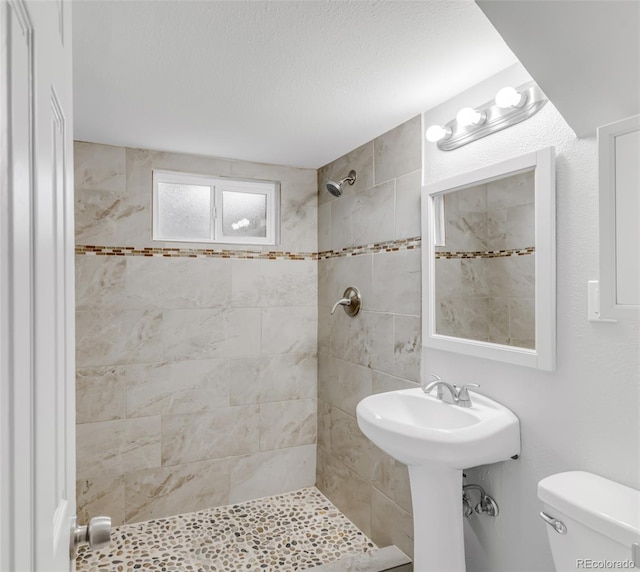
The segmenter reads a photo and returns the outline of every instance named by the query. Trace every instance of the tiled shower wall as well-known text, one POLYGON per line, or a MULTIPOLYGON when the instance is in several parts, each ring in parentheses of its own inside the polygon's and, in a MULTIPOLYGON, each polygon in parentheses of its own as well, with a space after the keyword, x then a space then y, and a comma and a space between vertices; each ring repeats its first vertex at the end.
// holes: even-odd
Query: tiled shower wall
POLYGON ((318 462, 317 485, 358 527, 380 545, 395 544, 408 554, 412 553, 413 539, 410 490, 407 469, 374 446, 359 430, 355 416, 357 401, 373 393, 408 387, 416 387, 420 377, 420 355, 421 273, 419 240, 409 240, 420 236, 421 146, 421 117, 416 117, 320 169, 318 176, 319 229, 318 378, 318 462), (347 286, 356 286, 362 293, 362 311, 354 318, 348 317, 340 307, 332 317, 329 310, 347 286), (326 181, 343 178, 351 168, 358 172, 354 186, 345 185, 343 197, 335 198, 325 190, 326 181))
POLYGON ((315 171, 77 142, 75 147, 76 241, 78 246, 132 248, 139 253, 95 255, 96 249, 77 248, 77 464, 79 520, 98 514, 110 514, 115 524, 145 520, 293 490, 315 483, 317 366, 317 262, 309 253, 317 252, 317 183, 315 171), (244 259, 232 246, 151 242, 151 175, 153 167, 213 175, 281 181, 282 239, 277 250, 303 254, 299 260, 292 260, 290 255, 277 255, 271 259, 244 259), (144 247, 229 249, 215 258, 202 252, 194 258, 140 254, 144 247))

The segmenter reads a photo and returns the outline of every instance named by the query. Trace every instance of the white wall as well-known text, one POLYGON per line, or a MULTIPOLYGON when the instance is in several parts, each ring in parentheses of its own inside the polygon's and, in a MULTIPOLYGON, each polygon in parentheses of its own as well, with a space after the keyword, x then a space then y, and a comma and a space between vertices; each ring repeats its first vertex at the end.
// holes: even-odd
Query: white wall
MULTIPOLYGON (((597 150, 595 137, 578 139, 550 102, 537 115, 527 121, 448 153, 424 141, 424 183, 429 183, 547 146, 555 145, 557 161, 557 371, 549 373, 436 350, 425 350, 426 367, 452 383, 478 382, 482 386, 479 391, 510 407, 521 421, 522 453, 519 460, 467 470, 468 482, 481 483, 500 505, 500 516, 495 519, 475 515, 465 528, 468 570, 497 572, 552 571, 553 566, 546 536, 546 526, 538 517, 537 482, 547 475, 568 470, 586 470, 640 489, 639 362, 639 323, 595 323, 587 321, 587 280, 598 279, 598 217, 597 150)), ((522 84, 531 78, 519 64, 504 71, 422 115, 425 126, 450 121, 461 107, 487 102, 501 86, 522 84)))

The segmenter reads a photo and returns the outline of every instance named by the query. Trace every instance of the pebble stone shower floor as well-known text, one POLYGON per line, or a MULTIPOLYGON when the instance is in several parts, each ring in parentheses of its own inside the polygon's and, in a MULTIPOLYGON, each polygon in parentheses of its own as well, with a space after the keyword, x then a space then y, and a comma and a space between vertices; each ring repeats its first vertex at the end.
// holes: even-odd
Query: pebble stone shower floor
POLYGON ((110 549, 96 552, 81 549, 77 558, 77 572, 133 572, 137 571, 166 572, 217 572, 266 571, 290 572, 304 570, 333 562, 354 554, 363 554, 376 549, 375 545, 361 532, 314 486, 289 493, 175 516, 115 527, 112 532, 110 549))

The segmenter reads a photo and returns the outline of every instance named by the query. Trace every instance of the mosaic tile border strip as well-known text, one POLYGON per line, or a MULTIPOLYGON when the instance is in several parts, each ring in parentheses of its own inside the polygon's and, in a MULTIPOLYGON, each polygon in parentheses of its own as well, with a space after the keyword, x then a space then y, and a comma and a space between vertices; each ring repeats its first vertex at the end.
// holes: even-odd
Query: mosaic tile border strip
POLYGON ((75 249, 75 255, 118 256, 132 256, 178 258, 207 258, 281 260, 317 260, 317 253, 309 253, 303 252, 297 253, 285 251, 254 251, 250 250, 202 249, 148 247, 140 248, 129 246, 111 246, 77 245, 75 249))
POLYGON ((373 254, 381 252, 392 252, 420 248, 421 244, 421 237, 412 237, 414 238, 400 239, 391 241, 383 242, 345 248, 340 250, 331 250, 319 252, 317 256, 321 260, 333 258, 357 256, 367 254, 373 254))
POLYGON ((435 259, 468 259, 491 258, 496 258, 531 255, 535 253, 535 247, 528 247, 523 249, 508 249, 493 251, 440 252, 436 252, 435 259))
POLYGON ((347 557, 363 556, 378 550, 377 546, 359 530, 314 486, 288 493, 205 510, 114 527, 111 533, 111 545, 108 550, 93 552, 81 547, 76 560, 78 572, 133 572, 139 570, 150 572, 237 572, 241 570, 271 572, 296 572, 339 561, 347 557))
POLYGON ((315 253, 309 252, 267 251, 268 252, 249 250, 171 248, 163 247, 105 246, 91 245, 75 245, 75 255, 118 256, 131 256, 177 258, 213 258, 236 259, 279 260, 323 260, 333 258, 346 257, 383 252, 391 252, 414 249, 421 247, 421 237, 408 238, 345 248, 340 250, 329 250, 315 253))
MULTIPOLYGON (((325 260, 333 258, 347 257, 384 252, 393 252, 421 248, 421 237, 408 238, 345 248, 340 250, 329 250, 316 253, 280 251, 269 251, 265 252, 248 250, 170 248, 158 247, 107 246, 85 245, 76 245, 75 250, 75 255, 161 257, 168 258, 213 258, 236 259, 279 260, 325 260)), ((529 247, 522 249, 508 249, 489 251, 436 252, 436 259, 464 259, 495 258, 530 255, 535 253, 535 247, 529 247)))

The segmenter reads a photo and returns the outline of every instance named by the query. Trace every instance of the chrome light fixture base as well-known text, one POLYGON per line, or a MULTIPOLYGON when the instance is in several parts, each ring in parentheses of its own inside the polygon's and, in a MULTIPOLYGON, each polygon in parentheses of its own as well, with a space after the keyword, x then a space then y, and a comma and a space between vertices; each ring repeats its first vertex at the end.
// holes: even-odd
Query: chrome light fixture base
POLYGON ((438 148, 444 151, 450 151, 491 134, 521 122, 537 113, 548 101, 538 86, 532 81, 516 88, 525 98, 524 104, 519 107, 501 108, 496 105, 494 99, 474 109, 485 114, 486 118, 481 124, 461 127, 455 119, 442 127, 451 129, 451 136, 437 142, 438 148))

